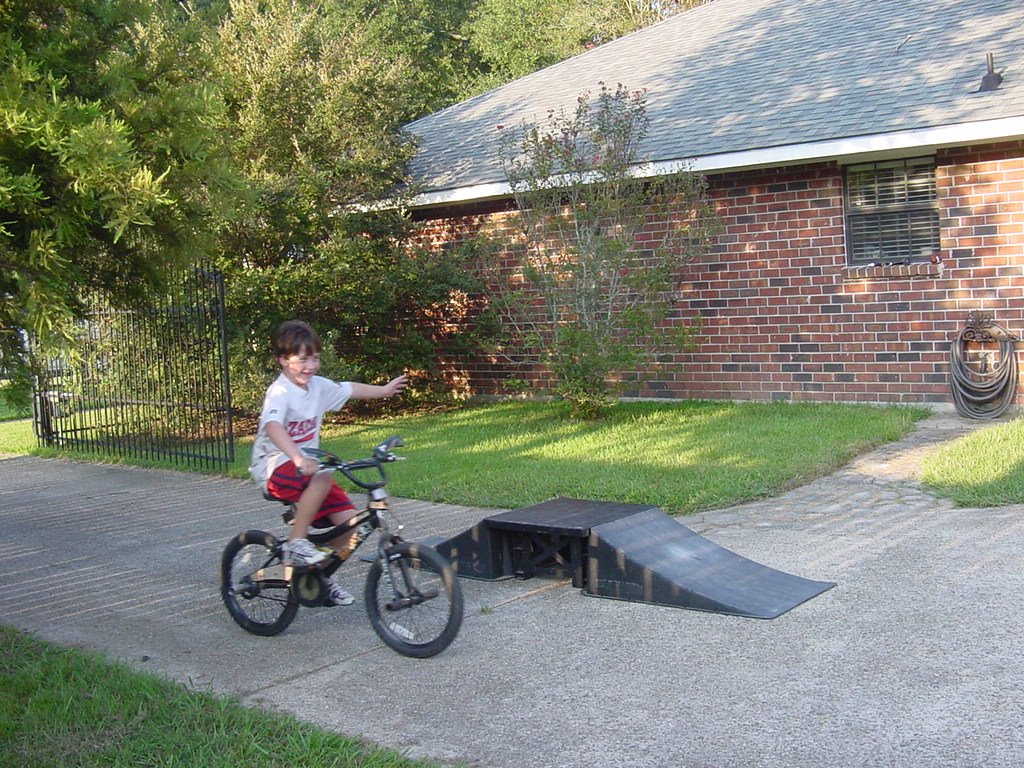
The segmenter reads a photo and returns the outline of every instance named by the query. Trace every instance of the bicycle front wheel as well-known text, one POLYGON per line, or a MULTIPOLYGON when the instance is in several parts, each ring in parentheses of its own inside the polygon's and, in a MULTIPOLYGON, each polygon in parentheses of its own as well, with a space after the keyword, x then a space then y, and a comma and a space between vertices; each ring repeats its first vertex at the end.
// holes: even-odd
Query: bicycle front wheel
POLYGON ((236 536, 225 548, 221 563, 221 592, 222 598, 233 620, 248 632, 263 636, 272 636, 280 633, 292 622, 298 609, 298 602, 290 587, 285 566, 279 554, 279 540, 271 534, 263 531, 250 530, 236 536))
POLYGON ((411 542, 404 542, 388 548, 383 558, 378 557, 371 567, 367 580, 365 594, 368 616, 376 632, 389 647, 406 656, 424 658, 436 655, 448 647, 459 631, 463 616, 463 599, 460 585, 449 562, 432 548, 411 542))

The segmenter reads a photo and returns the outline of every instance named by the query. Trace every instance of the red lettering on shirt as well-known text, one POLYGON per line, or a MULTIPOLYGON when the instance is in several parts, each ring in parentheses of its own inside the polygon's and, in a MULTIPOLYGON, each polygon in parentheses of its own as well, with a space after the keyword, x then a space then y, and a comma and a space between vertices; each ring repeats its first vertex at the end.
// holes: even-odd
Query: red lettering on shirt
POLYGON ((295 443, 301 443, 308 442, 314 439, 316 432, 316 418, 300 421, 288 422, 287 429, 289 435, 295 443))

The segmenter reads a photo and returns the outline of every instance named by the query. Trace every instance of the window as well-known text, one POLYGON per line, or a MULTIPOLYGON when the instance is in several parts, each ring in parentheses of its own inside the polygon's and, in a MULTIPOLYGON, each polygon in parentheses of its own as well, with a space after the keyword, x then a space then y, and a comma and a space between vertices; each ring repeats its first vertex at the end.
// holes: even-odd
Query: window
POLYGON ((889 263, 927 258, 940 249, 939 220, 934 158, 916 158, 903 160, 851 165, 846 168, 845 188, 847 238, 849 263, 854 265, 889 263))

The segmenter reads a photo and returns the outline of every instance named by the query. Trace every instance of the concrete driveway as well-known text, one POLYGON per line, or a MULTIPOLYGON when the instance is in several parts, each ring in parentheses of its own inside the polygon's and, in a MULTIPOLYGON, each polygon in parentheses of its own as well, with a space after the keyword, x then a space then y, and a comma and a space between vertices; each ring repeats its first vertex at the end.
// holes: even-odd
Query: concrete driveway
MULTIPOLYGON (((235 532, 254 527, 284 532, 276 512, 248 483, 204 476, 21 457, 0 460, 0 622, 64 645, 100 650, 137 668, 160 673, 204 690, 235 694, 248 704, 286 711, 331 729, 439 762, 506 768, 837 766, 1023 766, 1024 757, 1024 508, 958 509, 923 492, 915 482, 921 457, 936 445, 980 425, 938 414, 904 440, 866 455, 842 471, 777 498, 685 519, 686 524, 724 547, 777 569, 839 585, 772 621, 759 620, 591 598, 561 580, 462 581, 467 601, 463 631, 446 653, 427 661, 402 658, 377 641, 359 601, 350 608, 303 609, 287 632, 275 638, 252 637, 233 624, 219 601, 217 568, 222 547, 235 532)), ((411 537, 459 533, 494 511, 399 500, 397 507, 411 537)), ((366 565, 343 568, 342 582, 359 595, 366 565)))

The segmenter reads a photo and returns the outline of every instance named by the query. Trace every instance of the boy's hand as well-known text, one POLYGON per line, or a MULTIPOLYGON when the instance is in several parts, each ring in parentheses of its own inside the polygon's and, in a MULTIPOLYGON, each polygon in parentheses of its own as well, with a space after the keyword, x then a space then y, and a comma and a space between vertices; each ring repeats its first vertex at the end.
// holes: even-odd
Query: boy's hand
POLYGON ((399 394, 407 388, 409 382, 407 375, 403 374, 390 381, 388 384, 384 385, 385 397, 390 397, 394 395, 399 394))
POLYGON ((310 476, 315 474, 319 468, 319 462, 314 458, 307 456, 303 456, 297 464, 297 470, 300 476, 310 476))
POLYGON ((356 399, 367 399, 388 398, 401 393, 405 390, 409 383, 408 376, 404 374, 383 385, 371 385, 355 382, 351 382, 351 398, 356 399))

